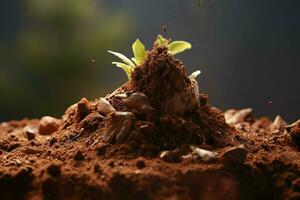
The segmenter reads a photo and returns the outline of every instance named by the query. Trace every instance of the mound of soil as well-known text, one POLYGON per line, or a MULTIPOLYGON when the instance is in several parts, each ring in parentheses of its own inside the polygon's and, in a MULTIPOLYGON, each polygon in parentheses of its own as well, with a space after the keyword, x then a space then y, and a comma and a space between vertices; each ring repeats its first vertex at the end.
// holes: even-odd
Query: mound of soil
POLYGON ((148 54, 146 62, 137 68, 132 75, 132 80, 105 97, 90 101, 84 98, 68 108, 60 120, 47 116, 41 119, 4 122, 0 124, 0 199, 300 199, 300 155, 299 151, 300 141, 300 121, 288 125, 279 115, 273 122, 267 118, 256 119, 252 115, 252 109, 220 111, 207 103, 207 96, 199 91, 197 81, 186 76, 184 65, 168 53, 165 47, 154 47, 148 54))

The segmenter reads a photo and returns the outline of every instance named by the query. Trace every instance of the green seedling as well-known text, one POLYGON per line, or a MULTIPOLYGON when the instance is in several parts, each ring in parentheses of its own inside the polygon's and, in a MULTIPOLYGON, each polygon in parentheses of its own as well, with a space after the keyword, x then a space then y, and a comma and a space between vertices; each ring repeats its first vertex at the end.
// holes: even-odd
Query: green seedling
MULTIPOLYGON (((131 80, 131 75, 136 67, 142 65, 145 61, 147 57, 147 52, 144 45, 143 44, 138 38, 132 45, 132 49, 134 57, 130 59, 128 58, 124 55, 120 53, 112 51, 109 50, 108 52, 114 55, 119 58, 122 62, 113 62, 111 63, 123 69, 127 75, 129 80, 131 80)), ((189 43, 185 41, 175 41, 171 42, 160 35, 159 34, 155 42, 155 45, 167 47, 168 51, 169 54, 174 55, 182 52, 188 49, 191 49, 192 45, 189 43)), ((190 75, 190 79, 191 78, 195 79, 200 73, 199 69, 190 75)))
POLYGON ((140 65, 143 64, 147 56, 147 51, 146 53, 145 47, 139 39, 138 39, 133 43, 132 48, 132 49, 134 56, 131 60, 124 55, 120 53, 112 51, 107 51, 110 53, 116 56, 122 60, 124 62, 113 62, 111 63, 123 69, 127 75, 129 80, 131 80, 131 75, 135 68, 135 67, 140 65))
POLYGON ((183 41, 174 41, 170 43, 171 42, 163 37, 164 36, 158 35, 157 40, 156 38, 155 44, 159 46, 163 46, 167 47, 169 53, 173 55, 180 53, 188 49, 191 49, 192 47, 192 46, 189 42, 183 41))

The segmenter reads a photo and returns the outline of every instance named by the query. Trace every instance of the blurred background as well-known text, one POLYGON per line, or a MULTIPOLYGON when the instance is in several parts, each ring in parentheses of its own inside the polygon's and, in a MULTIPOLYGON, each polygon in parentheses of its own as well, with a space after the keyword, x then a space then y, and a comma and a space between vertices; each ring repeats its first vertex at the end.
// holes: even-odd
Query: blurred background
POLYGON ((210 103, 222 109, 253 107, 256 116, 266 115, 273 118, 277 113, 290 122, 300 119, 300 86, 299 82, 300 64, 300 1, 294 0, 245 0, 162 0, 143 1, 137 0, 30 0, 1 0, 0 13, 0 121, 25 118, 36 118, 46 115, 60 117, 68 106, 85 97, 91 100, 107 94, 125 82, 127 78, 122 70, 111 65, 115 58, 107 53, 107 48, 131 56, 131 45, 138 36, 149 49, 158 33, 177 40, 186 40, 193 44, 193 49, 177 56, 186 64, 188 74, 199 68, 202 72, 198 79, 201 90, 209 95, 210 103), (166 26, 166 34, 162 30, 162 26, 166 26))

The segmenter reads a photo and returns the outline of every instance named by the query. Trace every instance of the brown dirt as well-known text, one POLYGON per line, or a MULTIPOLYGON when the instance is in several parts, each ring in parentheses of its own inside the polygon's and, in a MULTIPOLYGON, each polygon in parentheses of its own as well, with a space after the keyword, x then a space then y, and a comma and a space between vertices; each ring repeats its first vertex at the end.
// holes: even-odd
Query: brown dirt
POLYGON ((0 124, 0 199, 146 199, 300 199, 300 157, 299 148, 300 122, 288 125, 278 116, 273 122, 266 118, 255 119, 252 115, 252 109, 236 110, 229 110, 224 113, 208 104, 206 95, 199 93, 196 82, 186 76, 183 64, 178 60, 168 54, 165 49, 156 47, 149 53, 146 63, 135 70, 132 80, 105 97, 91 101, 84 99, 69 107, 61 119, 57 120, 48 117, 40 119, 4 122, 0 124))

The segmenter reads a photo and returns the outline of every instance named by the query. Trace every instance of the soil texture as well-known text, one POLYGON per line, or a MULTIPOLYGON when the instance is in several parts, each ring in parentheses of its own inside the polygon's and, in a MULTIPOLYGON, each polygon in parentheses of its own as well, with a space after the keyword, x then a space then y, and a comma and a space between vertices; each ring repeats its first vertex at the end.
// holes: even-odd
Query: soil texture
POLYGON ((170 55, 165 47, 154 47, 149 53, 144 64, 136 68, 130 81, 105 97, 90 101, 84 98, 77 103, 69 107, 60 119, 47 116, 40 119, 3 122, 0 126, 0 199, 161 199, 293 199, 300 199, 300 120, 290 125, 279 116, 272 120, 265 118, 255 118, 252 113, 252 109, 222 111, 210 105, 207 96, 199 90, 197 80, 187 77, 183 63, 170 55))

